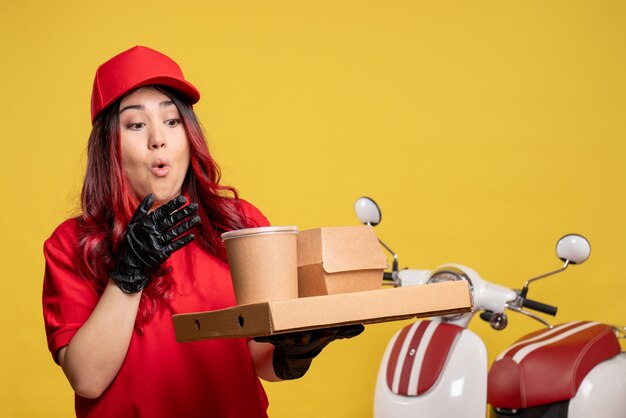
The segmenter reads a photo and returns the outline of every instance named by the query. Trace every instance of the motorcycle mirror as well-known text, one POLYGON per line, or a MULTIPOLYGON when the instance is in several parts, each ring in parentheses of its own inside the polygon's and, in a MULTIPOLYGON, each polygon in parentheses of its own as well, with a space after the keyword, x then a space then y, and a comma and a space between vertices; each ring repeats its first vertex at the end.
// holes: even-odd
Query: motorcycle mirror
POLYGON ((356 200, 355 205, 355 211, 357 216, 362 223, 366 225, 375 226, 380 223, 382 215, 380 209, 374 200, 370 198, 366 197, 361 197, 356 200))
MULTIPOLYGON (((362 223, 368 226, 375 226, 380 223, 382 215, 380 209, 374 200, 364 196, 357 199, 355 203, 355 211, 357 216, 362 223)), ((393 256, 392 271, 392 276, 395 286, 398 282, 398 267, 399 266, 397 254, 381 240, 379 238, 379 243, 393 256)))
POLYGON ((589 241, 583 236, 576 234, 570 234, 561 238, 556 245, 556 251, 557 255, 561 260, 570 264, 581 264, 588 259, 591 250, 589 241))
POLYGON ((520 292, 521 298, 526 298, 529 284, 534 281, 550 276, 563 271, 571 264, 580 264, 587 260, 590 254, 590 244, 588 240, 582 236, 577 234, 570 234, 561 238, 557 243, 556 249, 557 255, 565 264, 559 269, 536 277, 528 280, 520 292))

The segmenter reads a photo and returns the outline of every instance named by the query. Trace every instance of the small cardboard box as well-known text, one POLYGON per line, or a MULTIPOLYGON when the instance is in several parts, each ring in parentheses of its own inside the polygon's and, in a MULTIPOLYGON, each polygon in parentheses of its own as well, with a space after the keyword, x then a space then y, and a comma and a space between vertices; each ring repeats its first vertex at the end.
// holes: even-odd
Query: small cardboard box
POLYGON ((299 298, 380 289, 384 270, 388 267, 387 261, 375 233, 370 226, 343 226, 341 227, 326 227, 301 231, 298 235, 298 294, 299 298))
POLYGON ((466 312, 470 312, 473 305, 468 283, 464 281, 453 281, 415 286, 294 299, 273 301, 232 307, 216 311, 172 315, 177 341, 182 342, 219 338, 262 336, 304 330, 359 323, 366 324, 412 318, 466 312))

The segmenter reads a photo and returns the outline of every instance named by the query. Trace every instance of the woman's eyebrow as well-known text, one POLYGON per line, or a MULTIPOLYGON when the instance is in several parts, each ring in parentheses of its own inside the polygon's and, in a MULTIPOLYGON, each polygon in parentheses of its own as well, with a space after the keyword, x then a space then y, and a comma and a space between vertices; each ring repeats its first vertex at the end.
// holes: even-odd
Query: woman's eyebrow
MULTIPOLYGON (((144 110, 146 106, 142 105, 128 105, 121 109, 120 108, 119 114, 126 110, 133 109, 140 110, 144 110)), ((174 101, 168 100, 166 101, 160 102, 159 105, 161 107, 165 107, 169 106, 174 105, 174 101)))
POLYGON ((127 106, 123 107, 125 108, 120 109, 119 114, 126 110, 133 109, 143 110, 146 107, 143 105, 131 105, 127 106))

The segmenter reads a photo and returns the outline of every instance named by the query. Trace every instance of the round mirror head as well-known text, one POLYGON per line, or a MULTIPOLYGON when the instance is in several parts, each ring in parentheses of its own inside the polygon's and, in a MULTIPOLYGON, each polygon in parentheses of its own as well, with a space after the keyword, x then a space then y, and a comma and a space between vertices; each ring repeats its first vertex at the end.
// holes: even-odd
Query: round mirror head
POLYGON ((590 250, 591 250, 589 241, 581 235, 573 234, 562 237, 558 242, 556 248, 557 256, 564 262, 568 260, 570 264, 580 264, 587 260, 590 254, 590 250))
POLYGON ((381 212, 378 206, 375 201, 367 197, 361 197, 356 200, 355 205, 355 211, 357 216, 362 223, 368 225, 374 226, 381 222, 381 212))

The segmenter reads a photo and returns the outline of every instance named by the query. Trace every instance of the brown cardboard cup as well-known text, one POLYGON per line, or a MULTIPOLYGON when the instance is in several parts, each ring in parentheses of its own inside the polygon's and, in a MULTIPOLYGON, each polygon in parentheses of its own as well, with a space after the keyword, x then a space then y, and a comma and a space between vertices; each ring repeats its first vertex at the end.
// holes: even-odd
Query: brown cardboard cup
POLYGON ((240 305, 298 298, 297 255, 297 226, 283 226, 281 227, 268 227, 250 228, 226 232, 221 235, 226 247, 237 304, 240 305))

